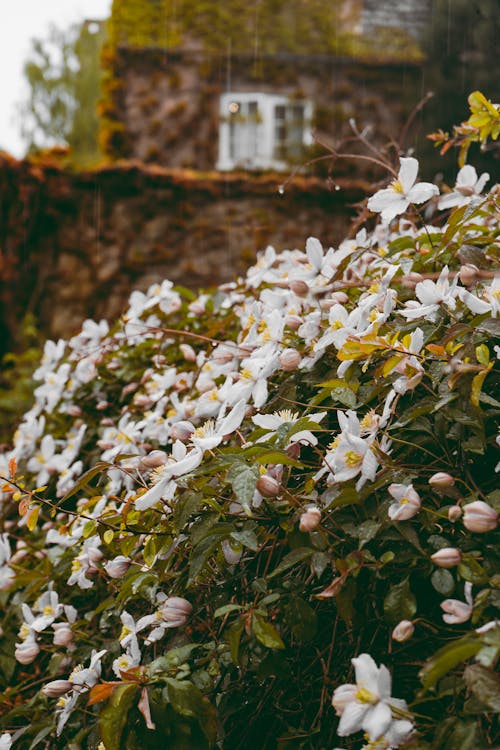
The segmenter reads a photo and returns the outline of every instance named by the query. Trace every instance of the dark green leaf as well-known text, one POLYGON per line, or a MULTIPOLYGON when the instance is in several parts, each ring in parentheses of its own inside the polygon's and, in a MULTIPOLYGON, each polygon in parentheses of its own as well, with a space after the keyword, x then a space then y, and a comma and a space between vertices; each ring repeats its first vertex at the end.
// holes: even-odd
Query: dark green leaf
POLYGON ((442 676, 446 674, 452 669, 462 662, 467 660, 478 652, 482 646, 481 642, 478 638, 474 639, 465 637, 454 641, 442 648, 431 657, 420 671, 419 675, 425 689, 432 688, 442 676))
POLYGON ((272 624, 265 620, 260 615, 254 614, 252 618, 252 630, 256 637, 265 647, 270 648, 282 649, 286 647, 279 634, 272 624))
POLYGON ((227 479, 231 484, 237 499, 241 504, 247 514, 251 516, 251 502, 255 491, 256 483, 259 477, 259 469, 257 465, 249 465, 242 462, 237 462, 231 466, 227 474, 227 479))
POLYGON ((444 596, 448 596, 453 593, 455 586, 455 581, 453 576, 450 571, 442 568, 438 568, 431 574, 431 584, 436 591, 444 596))
POLYGON ((118 750, 122 747, 121 742, 122 735, 128 719, 128 713, 135 701, 140 687, 136 684, 127 684, 115 688, 108 703, 102 710, 99 717, 99 726, 101 738, 107 750, 118 750))
POLYGON ((384 601, 384 613, 387 621, 391 624, 396 624, 402 620, 411 620, 416 612, 416 600, 410 589, 409 579, 407 578, 401 582, 392 586, 384 601))
POLYGON ((316 634, 317 624, 317 617, 315 612, 309 604, 299 597, 293 597, 286 608, 286 617, 287 623, 296 639, 306 642, 313 640, 316 634))
POLYGON ((300 547, 293 550, 285 556, 275 569, 271 573, 267 578, 273 578, 296 564, 303 561, 312 556, 314 549, 309 547, 300 547))

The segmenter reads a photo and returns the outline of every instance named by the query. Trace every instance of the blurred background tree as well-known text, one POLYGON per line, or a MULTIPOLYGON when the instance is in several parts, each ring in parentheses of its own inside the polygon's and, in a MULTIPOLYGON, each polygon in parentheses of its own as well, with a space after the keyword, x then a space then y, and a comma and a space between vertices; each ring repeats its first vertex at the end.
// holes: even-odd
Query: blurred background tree
POLYGON ((29 98, 21 105, 22 125, 22 134, 31 153, 57 145, 68 145, 72 162, 80 164, 90 163, 99 159, 97 105, 100 93, 100 80, 101 76, 100 55, 105 36, 105 23, 89 20, 64 30, 52 25, 46 38, 33 39, 31 53, 24 67, 25 76, 29 86, 29 98))

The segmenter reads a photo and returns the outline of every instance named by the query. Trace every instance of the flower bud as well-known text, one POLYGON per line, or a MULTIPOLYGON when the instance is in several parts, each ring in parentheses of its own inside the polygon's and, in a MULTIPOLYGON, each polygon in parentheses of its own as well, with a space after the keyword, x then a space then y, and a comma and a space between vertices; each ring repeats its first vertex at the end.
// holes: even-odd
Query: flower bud
POLYGON ((452 505, 448 510, 448 518, 450 522, 454 522, 460 518, 462 514, 462 510, 460 506, 456 505, 452 505))
POLYGON ((63 679, 58 679, 52 681, 48 683, 42 688, 42 692, 48 697, 59 697, 69 691, 73 687, 73 683, 71 681, 63 679))
POLYGON ((82 410, 79 406, 72 404, 70 404, 67 408, 67 412, 69 416, 77 417, 82 415, 82 410))
POLYGON ((300 297, 306 297, 309 291, 309 287, 307 283, 302 280, 298 279, 290 282, 289 286, 293 293, 300 297))
POLYGON ((40 648, 34 640, 29 639, 16 645, 14 656, 17 661, 22 664, 25 665, 31 664, 39 654, 40 648))
POLYGON ((121 394, 121 398, 125 397, 127 395, 136 391, 139 386, 139 383, 135 382, 131 382, 122 388, 121 394))
POLYGON ((280 485, 278 481, 272 477, 268 475, 262 475, 258 480, 256 484, 256 488, 260 494, 266 497, 275 497, 279 495, 280 491, 280 485))
POLYGON ((471 532, 483 533, 494 530, 497 526, 498 522, 498 513, 489 505, 483 501, 474 501, 464 507, 463 524, 471 532))
POLYGON ((294 315, 287 315, 286 320, 286 326, 292 330, 297 330, 302 325, 304 321, 303 320, 300 316, 294 315))
POLYGON ((119 578, 126 574, 130 566, 131 562, 130 558, 128 558, 122 555, 118 555, 118 556, 108 562, 104 567, 109 576, 113 578, 119 578))
POLYGON ((148 395, 144 394, 135 394, 133 401, 134 405, 143 408, 147 409, 153 405, 153 401, 148 395))
POLYGON ((173 440, 180 440, 183 442, 188 441, 194 431, 194 427, 189 421, 182 420, 172 425, 169 432, 169 437, 173 440))
POLYGON ((156 468, 163 465, 167 462, 167 455, 164 451, 158 450, 153 450, 147 455, 141 458, 140 463, 140 467, 149 469, 152 468, 156 468))
POLYGON ((60 623, 53 623, 52 627, 54 631, 53 643, 54 645, 63 646, 67 647, 73 640, 73 633, 69 624, 64 622, 60 623))
POLYGON ((395 627, 392 632, 392 639, 398 642, 404 642, 410 639, 414 632, 414 626, 412 622, 408 620, 401 620, 395 627))
POLYGON ((478 273, 479 269, 473 264, 468 263, 461 266, 459 273, 460 280, 464 286, 469 286, 475 283, 478 279, 478 273))
POLYGON ((461 551, 458 549, 450 547, 446 547, 440 549, 431 556, 431 560, 438 566, 444 568, 450 568, 456 566, 461 562, 462 556, 461 551))
POLYGON ((429 485, 435 489, 442 490, 452 487, 455 483, 454 477, 449 474, 445 472, 438 472, 433 474, 428 481, 429 485))
POLYGON ((311 505, 306 508, 305 512, 301 514, 300 518, 299 527, 300 531, 304 532, 308 532, 312 531, 316 529, 320 523, 321 519, 321 512, 319 508, 315 505, 311 505))
POLYGON ((281 366, 284 371, 292 371, 296 369, 301 362, 302 358, 299 352, 295 349, 291 348, 287 348, 281 353, 280 358, 280 362, 281 366))
POLYGON ((168 597, 161 606, 161 611, 162 619, 172 627, 174 627, 185 624, 185 623, 192 612, 193 608, 189 601, 181 597, 168 597))
POLYGON ((186 361, 195 362, 196 360, 196 353, 194 349, 188 344, 183 343, 179 345, 180 351, 181 349, 182 354, 186 361))

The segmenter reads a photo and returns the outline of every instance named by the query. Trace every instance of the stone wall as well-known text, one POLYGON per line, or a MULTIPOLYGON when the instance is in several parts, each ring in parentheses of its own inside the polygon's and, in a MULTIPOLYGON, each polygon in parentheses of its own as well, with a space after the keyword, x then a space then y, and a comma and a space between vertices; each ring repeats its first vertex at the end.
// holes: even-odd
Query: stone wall
POLYGON ((368 186, 360 180, 337 180, 340 190, 332 190, 324 178, 295 177, 281 195, 278 191, 280 175, 252 176, 245 174, 196 173, 128 162, 76 174, 53 163, 20 162, 0 153, 0 337, 2 351, 14 347, 18 322, 27 309, 36 313, 44 334, 50 337, 67 336, 75 332, 85 317, 113 319, 120 314, 132 288, 145 289, 153 282, 166 278, 194 289, 231 279, 255 260, 256 253, 271 243, 280 248, 303 247, 306 237, 312 234, 328 245, 339 241, 348 229, 353 203, 363 198, 368 186))
MULTIPOLYGON (((118 48, 113 55, 114 85, 102 131, 104 149, 111 158, 132 158, 165 166, 207 170, 213 169, 217 163, 220 120, 219 103, 221 94, 231 91, 277 94, 293 99, 310 101, 313 106, 313 118, 310 129, 321 138, 336 142, 353 135, 348 121, 354 117, 361 127, 369 127, 372 141, 379 145, 397 137, 409 114, 422 95, 422 66, 417 62, 371 63, 346 59, 329 54, 299 54, 285 52, 257 58, 251 53, 234 55, 229 59, 223 54, 208 54, 199 50, 162 51, 118 48)), ((318 151, 314 146, 304 151, 301 162, 317 155, 318 151)), ((354 167, 339 165, 346 175, 354 167)))

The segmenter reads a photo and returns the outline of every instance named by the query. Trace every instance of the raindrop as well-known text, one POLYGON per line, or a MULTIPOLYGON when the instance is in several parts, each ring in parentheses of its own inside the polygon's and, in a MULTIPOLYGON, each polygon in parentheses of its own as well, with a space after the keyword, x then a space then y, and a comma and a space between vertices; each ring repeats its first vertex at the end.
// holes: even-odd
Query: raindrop
POLYGON ((285 193, 285 188, 283 184, 280 184, 278 188, 278 192, 281 196, 282 195, 285 193))
POLYGON ((336 184, 334 189, 336 190, 334 191, 340 191, 341 189, 340 185, 336 184))

